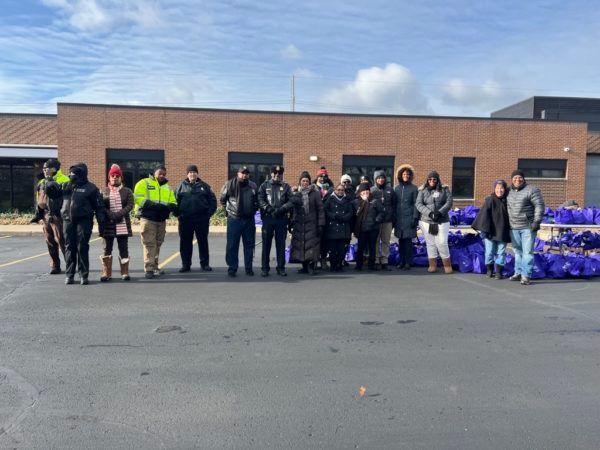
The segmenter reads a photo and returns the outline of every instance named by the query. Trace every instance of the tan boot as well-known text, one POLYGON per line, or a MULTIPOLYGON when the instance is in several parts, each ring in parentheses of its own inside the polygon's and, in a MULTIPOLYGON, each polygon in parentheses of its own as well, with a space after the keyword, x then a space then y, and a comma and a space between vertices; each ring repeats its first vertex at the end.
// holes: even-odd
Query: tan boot
POLYGON ((121 271, 121 276, 122 280, 127 281, 131 280, 130 279, 128 267, 129 267, 129 263, 130 259, 128 258, 122 258, 124 259, 119 258, 120 265, 121 271))
POLYGON ((453 271, 450 258, 443 258, 442 261, 444 268, 444 270, 446 274, 450 274, 454 272, 453 271))
POLYGON ((428 272, 431 273, 435 273, 437 270, 437 258, 430 258, 428 259, 429 263, 428 272))
POLYGON ((108 255, 110 256, 102 256, 100 257, 102 265, 102 272, 101 276, 100 281, 105 282, 109 281, 111 279, 112 273, 112 255, 108 255))

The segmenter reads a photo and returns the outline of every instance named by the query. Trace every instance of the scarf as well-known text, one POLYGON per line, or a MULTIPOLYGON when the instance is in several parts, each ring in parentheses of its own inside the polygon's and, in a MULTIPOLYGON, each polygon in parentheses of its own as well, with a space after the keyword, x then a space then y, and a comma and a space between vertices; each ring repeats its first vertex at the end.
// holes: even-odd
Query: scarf
POLYGON ((312 190, 312 186, 310 186, 306 188, 300 188, 300 192, 302 195, 303 205, 305 213, 306 214, 310 213, 309 212, 309 194, 312 190))
POLYGON ((361 200, 356 214, 356 218, 354 230, 354 234, 358 237, 361 231, 363 221, 366 219, 368 213, 369 205, 369 200, 361 200))
MULTIPOLYGON (((111 212, 118 212, 122 210, 122 201, 121 197, 120 192, 122 185, 116 186, 109 185, 109 203, 111 212)), ((125 217, 122 217, 119 222, 116 223, 116 236, 128 234, 127 226, 125 221, 125 217)))

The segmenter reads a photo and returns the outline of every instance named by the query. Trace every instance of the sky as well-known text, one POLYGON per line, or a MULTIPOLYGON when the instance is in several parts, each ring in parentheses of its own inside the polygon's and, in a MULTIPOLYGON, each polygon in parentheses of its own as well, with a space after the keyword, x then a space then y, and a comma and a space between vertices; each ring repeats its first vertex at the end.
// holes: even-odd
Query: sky
POLYGON ((292 110, 292 77, 295 85, 295 111, 429 115, 488 116, 491 112, 534 95, 600 97, 600 59, 596 57, 600 33, 600 11, 584 1, 423 0, 419 1, 293 0, 0 0, 0 112, 56 113, 56 102, 175 106, 237 109, 292 110))

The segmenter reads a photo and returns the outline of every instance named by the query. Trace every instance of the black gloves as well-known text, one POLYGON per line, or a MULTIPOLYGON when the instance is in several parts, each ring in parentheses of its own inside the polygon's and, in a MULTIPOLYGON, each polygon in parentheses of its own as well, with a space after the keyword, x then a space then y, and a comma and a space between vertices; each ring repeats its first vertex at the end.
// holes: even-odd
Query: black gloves
POLYGON ((534 232, 536 232, 540 230, 540 222, 536 221, 534 221, 531 225, 531 230, 534 232))
POLYGON ((414 218, 412 224, 412 228, 417 228, 419 223, 419 218, 414 218))
POLYGON ((435 220, 435 214, 434 212, 430 212, 429 215, 428 215, 431 220, 435 220))
POLYGON ((442 215, 440 212, 436 211, 437 212, 433 212, 429 213, 429 217, 432 221, 437 222, 439 222, 442 216, 442 215))
POLYGON ((291 221, 289 224, 288 222, 287 228, 289 234, 290 232, 290 235, 293 231, 293 225, 291 221))

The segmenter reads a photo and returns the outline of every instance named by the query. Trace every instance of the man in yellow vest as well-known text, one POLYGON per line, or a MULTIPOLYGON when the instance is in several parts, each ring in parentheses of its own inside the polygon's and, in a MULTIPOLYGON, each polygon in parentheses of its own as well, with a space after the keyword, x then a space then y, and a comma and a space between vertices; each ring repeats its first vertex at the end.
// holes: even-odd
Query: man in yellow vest
POLYGON ((155 169, 153 175, 141 180, 135 185, 134 192, 136 207, 136 216, 140 218, 141 230, 141 239, 143 246, 143 252, 145 277, 150 279, 161 274, 158 266, 159 252, 165 236, 166 228, 166 221, 169 216, 176 208, 176 201, 174 193, 171 189, 166 178, 166 169, 164 165, 158 165, 155 169))
POLYGON ((46 182, 51 179, 60 184, 69 182, 69 178, 60 171, 61 163, 55 159, 49 159, 44 163, 43 168, 44 179, 40 180, 36 188, 36 213, 30 223, 38 223, 42 221, 44 234, 47 245, 50 258, 51 274, 61 274, 60 261, 60 253, 65 254, 65 246, 63 230, 63 221, 61 216, 62 196, 58 198, 49 198, 45 192, 46 182))

